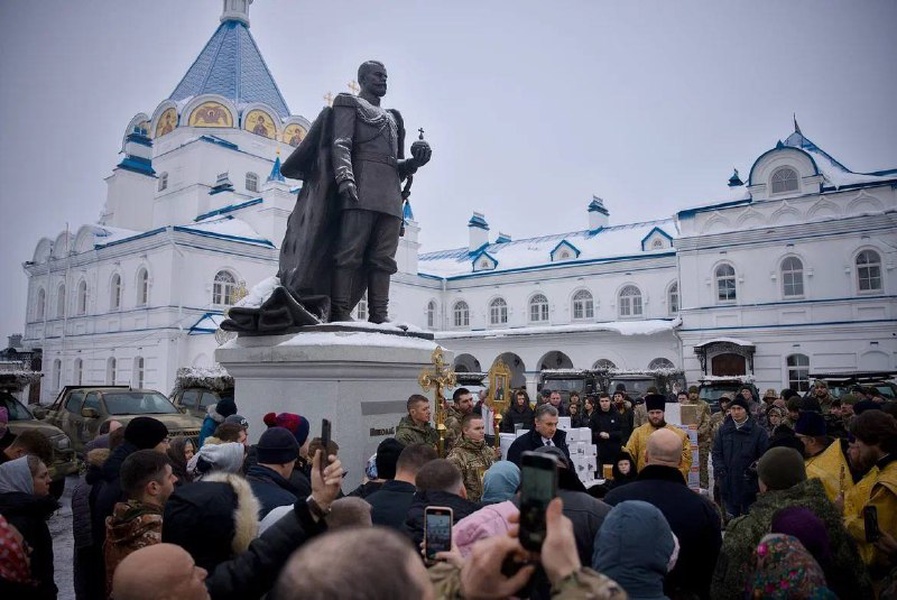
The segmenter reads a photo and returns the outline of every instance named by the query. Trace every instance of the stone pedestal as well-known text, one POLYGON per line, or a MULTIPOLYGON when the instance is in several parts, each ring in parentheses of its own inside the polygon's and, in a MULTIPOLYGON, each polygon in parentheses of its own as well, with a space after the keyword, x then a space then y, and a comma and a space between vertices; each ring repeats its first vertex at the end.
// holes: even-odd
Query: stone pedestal
MULTIPOLYGON (((254 444, 266 428, 262 419, 267 412, 294 412, 306 417, 311 425, 310 437, 320 437, 322 417, 332 421, 332 438, 340 445, 339 456, 347 473, 342 490, 348 493, 362 481, 366 462, 382 440, 393 435, 400 418, 407 414, 406 401, 411 394, 423 393, 417 380, 421 370, 430 365, 432 353, 437 346, 432 340, 368 330, 322 331, 273 336, 238 337, 216 350, 216 359, 235 379, 235 398, 239 413, 250 421, 249 438, 254 444)), ((447 362, 451 365, 451 355, 447 353, 447 362)), ((425 394, 432 399, 432 392, 425 394)))

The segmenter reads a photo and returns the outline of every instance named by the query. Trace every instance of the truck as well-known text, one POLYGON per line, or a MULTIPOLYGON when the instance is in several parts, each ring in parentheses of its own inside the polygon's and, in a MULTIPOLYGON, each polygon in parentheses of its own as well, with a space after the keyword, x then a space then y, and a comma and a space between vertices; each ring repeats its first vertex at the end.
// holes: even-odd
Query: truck
POLYGON ((618 385, 623 385, 629 398, 636 401, 646 394, 648 388, 655 387, 660 394, 673 395, 685 387, 684 371, 672 369, 631 370, 615 369, 547 369, 540 372, 540 380, 537 387, 538 391, 547 388, 553 391, 560 391, 563 401, 569 401, 570 392, 575 391, 582 397, 606 392, 612 394, 618 385))

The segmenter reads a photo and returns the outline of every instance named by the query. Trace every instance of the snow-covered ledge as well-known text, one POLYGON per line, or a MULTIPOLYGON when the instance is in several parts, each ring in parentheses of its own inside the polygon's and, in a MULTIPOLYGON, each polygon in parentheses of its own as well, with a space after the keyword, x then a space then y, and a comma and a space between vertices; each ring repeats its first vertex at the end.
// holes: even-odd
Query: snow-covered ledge
MULTIPOLYGON (((216 351, 216 360, 234 377, 237 411, 250 421, 250 439, 254 444, 264 430, 263 415, 269 412, 295 412, 309 419, 311 426, 311 437, 319 437, 322 417, 332 420, 332 437, 340 446, 339 456, 348 472, 343 489, 348 492, 361 482, 367 459, 374 453, 379 442, 393 434, 400 418, 406 414, 406 401, 411 394, 423 393, 417 380, 421 370, 428 367, 437 344, 430 340, 386 333, 392 326, 370 326, 370 331, 344 331, 312 332, 275 336, 240 336, 226 343, 216 351)), ((446 363, 451 364, 453 356, 446 351, 446 363)))

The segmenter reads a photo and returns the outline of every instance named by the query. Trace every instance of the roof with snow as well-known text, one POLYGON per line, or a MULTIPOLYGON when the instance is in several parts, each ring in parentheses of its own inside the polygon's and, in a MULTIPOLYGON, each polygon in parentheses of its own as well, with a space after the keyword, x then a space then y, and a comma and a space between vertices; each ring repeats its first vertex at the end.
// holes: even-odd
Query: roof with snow
POLYGON ((456 331, 434 332, 435 340, 449 339, 503 337, 511 337, 541 334, 565 334, 606 332, 615 333, 626 336, 643 335, 649 336, 672 332, 681 325, 681 319, 677 318, 672 320, 654 319, 635 321, 619 321, 596 323, 583 323, 555 326, 548 325, 532 326, 508 329, 469 331, 456 331))
POLYGON ((246 24, 239 20, 226 20, 220 25, 169 98, 177 103, 204 94, 217 94, 232 100, 239 109, 251 103, 264 103, 273 108, 282 119, 288 117, 290 112, 246 24))
MULTIPOLYGON (((575 259, 563 261, 563 265, 604 261, 629 257, 657 256, 672 252, 671 248, 644 251, 641 246, 641 240, 656 228, 673 239, 679 234, 674 218, 606 227, 595 230, 585 230, 514 240, 490 243, 477 250, 474 254, 481 255, 486 253, 498 263, 491 273, 552 266, 552 252, 561 242, 565 241, 580 252, 575 259)), ((467 247, 420 254, 419 259, 419 273, 441 277, 454 278, 472 274, 472 254, 467 247)))
POLYGON ((209 218, 186 225, 173 227, 174 231, 181 231, 211 237, 269 247, 275 247, 271 241, 261 236, 249 225, 244 221, 234 218, 231 214, 209 218))

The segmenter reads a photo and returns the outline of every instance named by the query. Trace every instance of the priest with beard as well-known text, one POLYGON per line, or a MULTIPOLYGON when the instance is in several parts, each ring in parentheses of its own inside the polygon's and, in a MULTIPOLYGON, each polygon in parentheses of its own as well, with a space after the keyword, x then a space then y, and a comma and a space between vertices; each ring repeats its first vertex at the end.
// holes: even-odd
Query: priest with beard
POLYGON ((649 394, 644 397, 648 417, 648 421, 635 429, 632 433, 624 449, 635 460, 637 470, 641 471, 646 464, 646 454, 648 438, 651 434, 660 429, 666 428, 674 432, 680 439, 682 443, 682 460, 678 468, 687 480, 692 461, 692 454, 690 442, 685 431, 676 426, 665 423, 665 406, 666 400, 664 396, 659 394, 649 394))

